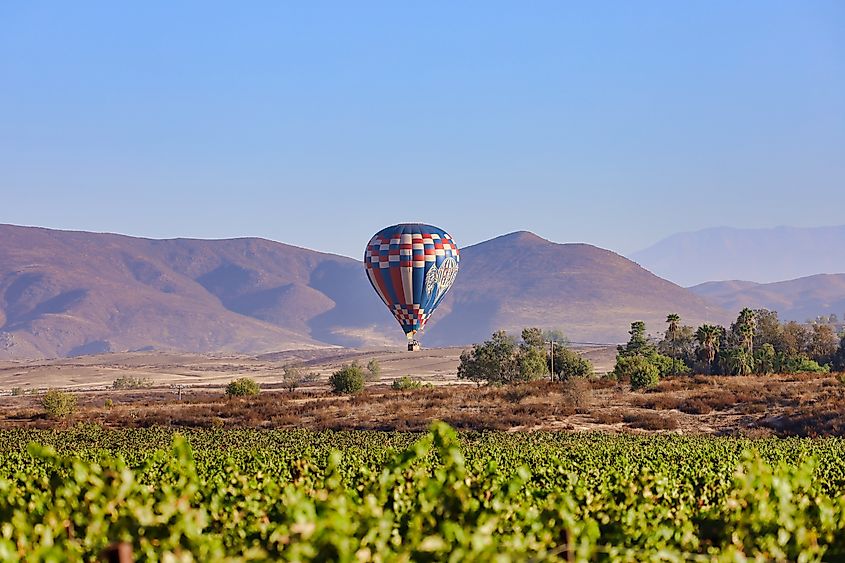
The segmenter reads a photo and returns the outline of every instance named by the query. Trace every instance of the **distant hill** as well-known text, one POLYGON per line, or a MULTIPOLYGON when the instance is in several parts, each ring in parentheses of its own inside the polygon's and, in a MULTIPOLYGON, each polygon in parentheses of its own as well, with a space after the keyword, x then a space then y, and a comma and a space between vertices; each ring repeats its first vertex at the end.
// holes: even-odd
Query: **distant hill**
POLYGON ((673 235, 644 250, 631 254, 630 258, 656 274, 684 286, 688 286, 712 280, 750 280, 760 283, 767 283, 793 279, 821 273, 842 273, 845 269, 845 225, 841 226, 812 228, 779 227, 768 229, 739 229, 723 227, 673 235))
MULTIPOLYGON (((364 347, 402 344, 404 335, 368 283, 360 261, 256 238, 221 240, 174 239, 154 240, 117 235, 0 225, 0 359, 59 357, 115 351, 162 350, 256 353, 289 349, 332 346, 364 347)), ((516 330, 528 325, 561 328, 576 341, 623 342, 631 320, 644 319, 654 332, 662 330, 667 312, 679 312, 686 322, 724 321, 729 315, 693 293, 657 277, 615 253, 584 244, 556 244, 522 231, 462 249, 459 278, 428 326, 423 342, 428 345, 462 345, 485 339, 497 328, 516 330)))
POLYGON ((432 327, 425 339, 426 343, 442 345, 452 342, 474 342, 489 337, 492 331, 501 328, 516 331, 526 326, 560 327, 575 341, 609 343, 626 341, 632 320, 644 320, 653 333, 664 331, 667 312, 678 312, 687 323, 724 322, 730 315, 677 285, 656 276, 618 254, 586 244, 556 244, 528 232, 518 232, 493 239, 464 249, 461 255, 461 270, 457 282, 431 322, 432 327))
POLYGON ((382 306, 364 278, 360 265, 354 260, 255 238, 224 240, 153 240, 116 235, 0 225, 0 357, 50 357, 116 351, 147 349, 184 350, 198 352, 256 352, 376 341, 387 327, 378 308, 382 306), (349 317, 361 325, 382 323, 372 339, 360 338, 365 328, 351 329, 349 317))
POLYGON ((774 283, 761 284, 743 281, 709 282, 692 287, 690 290, 730 310, 738 310, 743 307, 762 308, 778 311, 780 319, 802 321, 822 315, 836 314, 841 320, 845 315, 845 274, 820 274, 812 276, 774 283))

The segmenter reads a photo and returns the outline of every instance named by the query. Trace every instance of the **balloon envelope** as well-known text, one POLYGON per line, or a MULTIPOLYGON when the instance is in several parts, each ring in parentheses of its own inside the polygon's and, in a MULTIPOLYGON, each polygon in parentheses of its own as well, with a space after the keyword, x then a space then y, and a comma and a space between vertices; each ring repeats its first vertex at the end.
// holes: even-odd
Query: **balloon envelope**
POLYGON ((454 282, 459 267, 459 249, 449 235, 441 229, 430 225, 405 223, 385 228, 374 235, 367 245, 364 257, 365 268, 371 284, 399 323, 409 339, 413 339, 416 332, 423 328, 431 314, 442 300, 446 292, 454 282))

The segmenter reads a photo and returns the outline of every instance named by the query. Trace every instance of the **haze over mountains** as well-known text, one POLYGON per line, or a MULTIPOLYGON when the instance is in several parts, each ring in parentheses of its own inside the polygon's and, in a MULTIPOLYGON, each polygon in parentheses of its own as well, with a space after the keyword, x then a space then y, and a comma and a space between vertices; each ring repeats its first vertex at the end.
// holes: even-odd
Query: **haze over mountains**
POLYGON ((656 274, 684 286, 690 286, 716 280, 745 280, 760 283, 777 282, 825 273, 832 274, 845 273, 845 225, 839 226, 810 228, 780 227, 765 229, 742 229, 722 227, 673 235, 646 249, 631 254, 630 258, 656 274))
MULTIPOLYGON (((221 240, 174 239, 155 240, 116 235, 0 225, 0 359, 36 358, 143 349, 255 353, 307 347, 399 345, 405 340, 398 325, 370 287, 360 261, 256 238, 221 240)), ((731 315, 687 290, 654 275, 618 254, 584 244, 556 244, 522 231, 462 249, 461 270, 456 283, 428 325, 424 345, 464 345, 486 338, 497 328, 517 330, 525 326, 560 327, 575 341, 623 342, 631 320, 644 319, 654 331, 661 330, 668 312, 679 312, 686 322, 725 322, 731 315)))
POLYGON ((845 274, 818 274, 818 275, 779 282, 764 284, 742 281, 709 282, 691 287, 690 290, 715 303, 729 310, 736 310, 743 307, 764 308, 777 311, 781 319, 803 322, 821 315, 835 314, 840 318, 845 318, 845 274))

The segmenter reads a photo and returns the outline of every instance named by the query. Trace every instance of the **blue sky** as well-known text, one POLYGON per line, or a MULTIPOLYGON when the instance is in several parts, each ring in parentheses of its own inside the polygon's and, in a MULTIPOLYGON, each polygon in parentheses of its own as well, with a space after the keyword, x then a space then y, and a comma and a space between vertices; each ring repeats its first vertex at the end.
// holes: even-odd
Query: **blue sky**
POLYGON ((513 230, 526 229, 558 242, 587 242, 624 253, 638 250, 671 233, 720 225, 751 227, 845 224, 845 2, 830 1, 358 3, 302 2, 211 3, 212 2, 0 2, 0 222, 114 232, 159 238, 256 236, 358 257, 372 233, 395 222, 418 220, 442 226, 464 246, 513 230))

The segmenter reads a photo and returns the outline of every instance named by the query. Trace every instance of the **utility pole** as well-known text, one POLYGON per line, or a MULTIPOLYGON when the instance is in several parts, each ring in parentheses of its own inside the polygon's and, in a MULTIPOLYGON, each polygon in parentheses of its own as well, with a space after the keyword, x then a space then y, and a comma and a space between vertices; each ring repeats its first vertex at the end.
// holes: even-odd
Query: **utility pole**
POLYGON ((555 341, 550 339, 550 361, 551 371, 550 376, 552 381, 556 380, 555 379, 554 361, 555 341))

